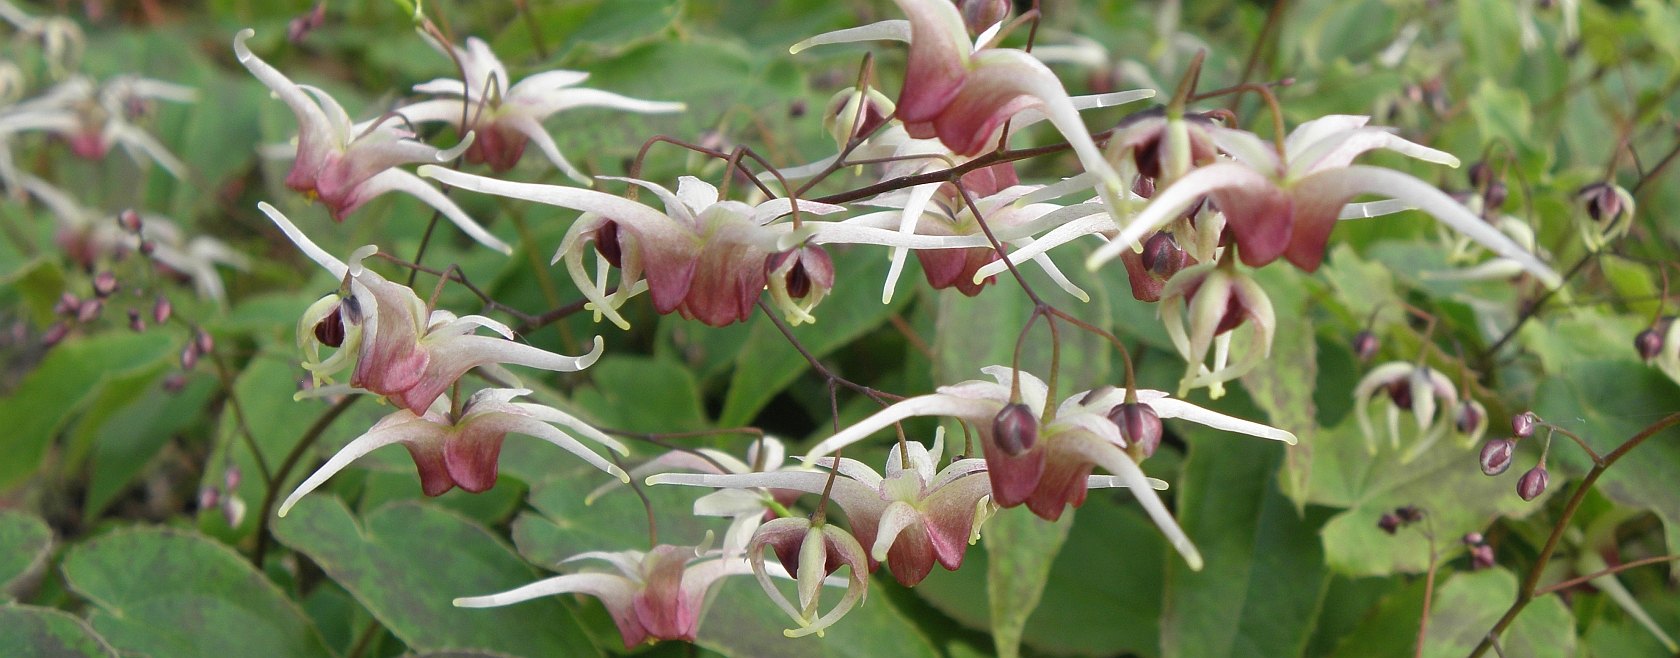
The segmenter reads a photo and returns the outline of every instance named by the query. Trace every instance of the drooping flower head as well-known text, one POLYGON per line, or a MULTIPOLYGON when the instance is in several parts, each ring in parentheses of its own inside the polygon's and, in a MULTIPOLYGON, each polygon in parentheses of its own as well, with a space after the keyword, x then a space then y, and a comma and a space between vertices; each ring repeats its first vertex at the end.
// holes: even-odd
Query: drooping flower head
POLYGON ((1413 362, 1393 361, 1376 366, 1361 379, 1354 390, 1356 419, 1366 440, 1368 451, 1375 455, 1377 440, 1368 411, 1371 400, 1378 396, 1385 396, 1389 402, 1385 413, 1391 447, 1399 450, 1401 440, 1400 415, 1408 411, 1415 417, 1417 438, 1402 456, 1402 462, 1409 462, 1424 452, 1457 424, 1460 407, 1457 391, 1449 378, 1438 370, 1413 362))
POLYGON ((602 339, 597 335, 591 352, 579 357, 559 355, 515 341, 513 331, 501 322, 479 315, 456 316, 444 310, 430 311, 411 288, 389 281, 360 263, 377 249, 370 245, 357 250, 346 264, 321 249, 276 209, 263 202, 259 206, 303 253, 344 283, 340 290, 314 303, 299 320, 298 341, 306 356, 305 366, 319 382, 355 363, 349 385, 382 396, 420 416, 457 380, 472 368, 494 364, 514 364, 561 372, 576 372, 593 364, 601 355, 602 339), (497 337, 475 335, 481 327, 497 332, 497 337), (321 347, 337 348, 328 358, 320 358, 321 347))
POLYGON ((761 586, 784 612, 794 619, 799 627, 783 630, 786 637, 822 636, 826 628, 835 623, 867 595, 869 568, 864 550, 852 535, 834 525, 801 517, 774 519, 761 526, 747 547, 747 557, 761 586), (771 548, 780 556, 797 555, 797 566, 789 569, 796 578, 798 605, 791 603, 773 583, 765 564, 764 551, 771 548), (825 613, 820 610, 820 595, 826 575, 842 567, 848 567, 847 589, 841 600, 825 613))
POLYGON ((587 594, 600 600, 614 620, 626 648, 632 650, 650 640, 669 640, 694 641, 712 591, 723 577, 748 573, 748 562, 740 557, 720 557, 714 552, 669 545, 658 545, 650 551, 586 552, 567 559, 563 564, 584 560, 599 560, 612 565, 613 571, 590 571, 553 577, 499 594, 454 599, 454 606, 474 608, 496 607, 547 596, 570 593, 587 594))
POLYGON ((1238 270, 1231 261, 1219 263, 1204 263, 1179 271, 1162 288, 1160 313, 1166 330, 1175 347, 1187 364, 1187 370, 1179 385, 1180 396, 1194 388, 1206 386, 1214 399, 1223 395, 1223 384, 1246 373, 1269 356, 1276 324, 1272 305, 1263 288, 1245 273, 1238 270), (1243 325, 1250 328, 1249 336, 1235 362, 1231 360, 1235 330, 1243 325))
POLYGON ((1322 261, 1328 237, 1349 201, 1361 194, 1377 194, 1423 210, 1496 253, 1517 263, 1551 287, 1561 280, 1550 268, 1441 191, 1407 174, 1383 168, 1350 164, 1356 157, 1379 147, 1427 161, 1457 166, 1457 159, 1448 154, 1407 141, 1383 129, 1365 126, 1368 116, 1332 115, 1299 125, 1285 140, 1282 153, 1249 132, 1213 126, 1208 128, 1218 146, 1235 160, 1200 166, 1152 198, 1150 204, 1126 225, 1115 239, 1092 254, 1087 264, 1094 268, 1171 222, 1204 197, 1211 198, 1225 218, 1243 263, 1256 268, 1283 257, 1304 271, 1315 271, 1322 261))
MULTIPOLYGON (((763 522, 776 516, 775 509, 790 506, 803 492, 787 489, 740 488, 721 490, 707 494, 695 500, 692 512, 697 516, 729 517, 731 521, 719 549, 726 555, 743 553, 752 536, 763 522)), ((764 435, 750 445, 744 460, 727 452, 712 448, 700 448, 693 450, 674 450, 658 456, 632 469, 629 476, 634 479, 643 479, 655 474, 689 472, 716 475, 782 471, 785 458, 785 446, 779 439, 764 435)), ((585 499, 585 504, 590 504, 602 495, 621 486, 620 482, 608 482, 592 491, 585 499)))
MULTIPOLYGON (((1082 505, 1091 482, 1089 475, 1095 466, 1102 466, 1133 493, 1167 538, 1193 568, 1201 567, 1200 555, 1171 516, 1138 465, 1121 428, 1108 416, 1128 399, 1124 391, 1110 389, 1078 394, 1063 401, 1052 415, 1046 415, 1048 387, 1038 378, 999 365, 982 369, 997 382, 971 381, 940 388, 937 393, 904 400, 817 444, 806 458, 817 459, 904 419, 919 416, 948 416, 964 421, 977 430, 984 453, 993 502, 1004 508, 1024 504, 1040 517, 1054 521, 1067 505, 1082 505), (1032 440, 1011 443, 996 431, 998 416, 1016 405, 1024 405, 1026 416, 1018 425, 1030 424, 1032 440)), ((1184 418, 1217 428, 1292 443, 1296 438, 1286 431, 1226 416, 1171 398, 1161 391, 1139 390, 1134 400, 1150 407, 1160 419, 1184 418)))
POLYGON ((176 178, 184 179, 187 174, 186 166, 155 138, 133 122, 148 113, 148 108, 158 100, 180 103, 194 102, 197 98, 196 90, 176 84, 134 76, 117 76, 100 85, 86 76, 76 75, 56 85, 39 96, 0 110, 0 147, 4 147, 9 135, 29 131, 46 131, 62 139, 76 156, 90 160, 102 160, 113 146, 121 146, 136 163, 155 162, 176 178))
POLYGON ((629 475, 554 425, 561 425, 622 455, 628 452, 622 444, 566 412, 544 405, 512 401, 531 392, 524 389, 483 389, 474 394, 457 409, 452 409, 447 398, 439 398, 421 415, 404 408, 387 415, 329 459, 327 463, 303 481, 281 505, 278 514, 283 517, 296 502, 357 459, 381 447, 399 443, 408 450, 416 465, 424 494, 436 497, 457 486, 474 494, 486 491, 496 483, 500 450, 507 433, 528 435, 553 443, 625 482, 629 475))
MULTIPOLYGON (((618 178, 652 192, 664 204, 663 212, 624 198, 592 190, 548 185, 507 182, 434 167, 423 167, 419 173, 455 187, 574 209, 586 213, 571 226, 555 255, 554 263, 564 259, 573 279, 596 310, 624 329, 630 325, 616 310, 632 295, 646 289, 657 313, 675 313, 717 327, 748 319, 768 281, 767 260, 772 254, 792 249, 810 235, 810 230, 795 233, 792 224, 774 221, 792 211, 793 203, 784 197, 754 205, 720 198, 717 188, 695 177, 683 176, 675 193, 653 182, 618 178), (590 278, 582 261, 591 243, 599 251, 598 276, 590 278), (608 296, 606 278, 610 266, 622 271, 617 293, 608 296)), ((841 206, 799 200, 799 212, 820 215, 844 210, 841 206)))
POLYGON ((344 108, 321 89, 297 84, 255 55, 245 43, 255 32, 246 28, 235 37, 234 48, 239 62, 291 109, 300 127, 295 161, 286 178, 286 187, 322 202, 338 222, 370 200, 391 191, 402 191, 433 207, 479 243, 507 254, 511 247, 486 231, 445 195, 412 174, 396 167, 403 164, 448 162, 473 143, 471 136, 451 150, 442 150, 415 140, 412 132, 402 126, 402 117, 388 116, 354 126, 344 108))
MULTIPOLYGON (((464 80, 442 78, 414 86, 415 91, 439 97, 400 108, 395 111, 414 123, 443 122, 454 126, 463 134, 470 129, 477 136, 465 153, 468 162, 488 164, 494 172, 505 172, 518 163, 528 143, 534 142, 548 160, 574 181, 587 185, 592 182, 562 155, 557 145, 541 123, 556 113, 580 107, 600 107, 639 113, 663 113, 684 111, 683 103, 643 101, 600 90, 575 87, 589 77, 587 72, 556 70, 537 73, 513 84, 505 67, 481 38, 468 38, 466 47, 446 46, 464 71, 464 80)), ((444 52, 445 45, 433 42, 433 47, 444 52)))

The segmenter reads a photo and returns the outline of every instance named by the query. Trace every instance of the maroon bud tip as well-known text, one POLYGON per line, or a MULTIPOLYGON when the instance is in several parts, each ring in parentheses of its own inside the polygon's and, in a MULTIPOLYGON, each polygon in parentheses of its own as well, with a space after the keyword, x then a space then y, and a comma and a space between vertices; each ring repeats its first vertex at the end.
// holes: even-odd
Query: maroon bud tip
POLYGON ((131 234, 139 234, 143 226, 143 222, 139 213, 133 209, 127 209, 120 212, 117 217, 118 225, 125 231, 131 234))
POLYGON ((1524 501, 1531 501, 1542 494, 1546 489, 1549 483, 1549 474, 1544 465, 1537 465, 1522 475, 1517 484, 1517 492, 1524 501))
POLYGON ((798 99, 790 103, 788 113, 789 117, 795 119, 802 118, 808 111, 808 103, 803 99, 798 99))
POLYGON ((78 307, 76 318, 79 323, 88 323, 98 319, 102 311, 103 305, 101 301, 96 299, 83 300, 78 307))
POLYGON ((1018 456, 1032 449, 1036 443, 1038 428, 1037 418, 1025 404, 1015 403, 1006 406, 998 413, 993 422, 993 437, 996 444, 1008 456, 1018 456))
POLYGON ((1179 247, 1171 234, 1161 230, 1145 241, 1140 258, 1141 264, 1152 273, 1164 279, 1169 278, 1188 264, 1188 254, 1179 247))
POLYGON ((220 493, 218 489, 209 486, 199 489, 198 502, 199 509, 204 510, 216 508, 220 500, 220 493))
POLYGON ((152 317, 155 323, 162 324, 168 321, 172 315, 172 304, 163 294, 156 297, 152 311, 152 317))
POLYGON ((172 373, 164 379, 163 386, 164 390, 169 393, 178 393, 183 389, 186 383, 186 377, 179 373, 172 373))
POLYGON ((179 361, 180 365, 183 370, 190 370, 195 367, 200 355, 195 341, 189 341, 183 348, 179 356, 179 361))
POLYGON ((1414 403, 1410 381, 1406 379, 1401 379, 1388 384, 1385 389, 1393 404, 1399 409, 1408 410, 1412 409, 1414 403))
POLYGON ((619 233, 619 228, 617 223, 609 220, 597 230, 594 244, 597 251, 614 268, 622 268, 622 245, 619 233))
POLYGON ((1163 432, 1161 421, 1156 411, 1147 405, 1133 402, 1121 404, 1108 413, 1108 419, 1117 426, 1128 447, 1137 446, 1143 458, 1151 457, 1160 444, 1163 432))
POLYGON ((1475 570, 1485 569, 1494 566, 1495 562, 1494 553, 1492 547, 1484 544, 1472 547, 1470 553, 1472 560, 1472 569, 1475 570))
POLYGON ((136 333, 145 331, 146 325, 139 311, 135 309, 129 309, 127 313, 129 321, 129 328, 136 333))
POLYGON ((1358 359, 1362 362, 1370 360, 1380 350, 1380 342, 1373 332, 1367 330, 1363 330, 1354 335, 1350 345, 1358 359))
POLYGON ((1471 532, 1463 535, 1462 542, 1466 545, 1473 546, 1482 544, 1484 542, 1484 538, 1482 534, 1477 532, 1471 532))
POLYGON ((214 340, 211 334, 201 328, 197 330, 194 341, 197 350, 202 354, 208 354, 214 351, 214 340))
POLYGON ((1503 207, 1508 197, 1508 187, 1502 182, 1496 182, 1490 184, 1483 193, 1484 209, 1491 210, 1496 210, 1503 207))
POLYGON ((960 6, 965 25, 971 34, 979 34, 1007 17, 1010 10, 1010 2, 1006 0, 961 0, 960 6))
POLYGON ((1422 520, 1424 515, 1422 510, 1415 506, 1411 505, 1406 505, 1396 509, 1395 514, 1400 518, 1403 523, 1408 524, 1415 523, 1422 520))
POLYGON ((155 252, 156 246, 154 242, 150 240, 142 240, 139 244, 138 250, 141 255, 149 257, 155 252))
POLYGON ((1665 345, 1665 337, 1654 326, 1638 333, 1634 340, 1634 345, 1641 358, 1648 362, 1654 360, 1661 352, 1665 345))
POLYGON ((1140 197, 1147 199, 1153 197, 1156 191, 1155 180, 1152 178, 1139 175, 1135 180, 1131 190, 1140 197))
POLYGON ((1511 424, 1514 434, 1520 438, 1527 438, 1532 436, 1539 421, 1539 417, 1531 411, 1525 411, 1512 417, 1511 424))
POLYGON ((1456 427, 1459 432, 1465 434, 1472 434, 1482 422, 1482 414, 1476 407, 1470 404, 1463 404, 1460 408, 1456 421, 1456 427))
POLYGON ((1478 161, 1469 166, 1466 172, 1470 186, 1478 189, 1482 189, 1492 182, 1492 169, 1487 165, 1485 161, 1478 161))
POLYGON ((107 271, 102 271, 95 275, 93 282, 93 288, 96 295, 101 298, 108 298, 118 290, 118 282, 114 273, 107 271))
POLYGON ((1385 533, 1391 535, 1395 534, 1401 524, 1401 520, 1395 515, 1391 513, 1385 513, 1379 518, 1378 527, 1385 533))
POLYGON ((345 333, 341 309, 344 305, 342 303, 330 312, 314 326, 313 333, 316 339, 322 344, 330 347, 337 348, 341 346, 345 337, 345 333))
POLYGON ((231 491, 237 488, 242 480, 242 472, 237 465, 230 465, 224 473, 224 487, 231 491))
POLYGON ((1508 470, 1511 465, 1514 450, 1516 443, 1514 439, 1494 439, 1485 442, 1480 451, 1479 460, 1482 471, 1489 476, 1497 476, 1508 470))
POLYGON ((57 303, 54 307, 54 313, 58 315, 68 316, 72 316, 76 315, 80 307, 81 301, 78 297, 68 292, 64 292, 57 303))

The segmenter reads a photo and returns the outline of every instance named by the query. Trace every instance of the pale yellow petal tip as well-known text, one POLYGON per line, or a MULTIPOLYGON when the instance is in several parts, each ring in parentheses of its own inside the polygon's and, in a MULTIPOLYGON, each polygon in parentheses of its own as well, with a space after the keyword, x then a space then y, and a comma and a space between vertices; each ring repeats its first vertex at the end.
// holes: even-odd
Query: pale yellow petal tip
POLYGON ((451 605, 455 607, 471 607, 469 601, 469 597, 460 597, 452 600, 451 605))
POLYGON ((1295 434, 1285 431, 1286 437, 1283 441, 1285 443, 1292 446, 1298 444, 1298 438, 1295 434))
POLYGON ((1204 568, 1204 563, 1200 555, 1192 549, 1191 553, 1185 556, 1186 562, 1192 571, 1200 571, 1204 568))

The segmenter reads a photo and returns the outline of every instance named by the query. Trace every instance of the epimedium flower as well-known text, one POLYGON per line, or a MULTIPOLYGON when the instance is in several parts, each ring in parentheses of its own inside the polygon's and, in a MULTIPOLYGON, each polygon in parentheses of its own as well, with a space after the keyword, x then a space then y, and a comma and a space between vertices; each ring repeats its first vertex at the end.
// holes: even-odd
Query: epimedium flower
POLYGON ((39 96, 0 110, 0 148, 4 147, 9 135, 29 131, 45 131, 62 138, 76 156, 90 160, 102 160, 113 146, 121 146, 136 163, 154 162, 180 180, 186 177, 186 166, 155 138, 131 122, 146 114, 152 103, 159 100, 180 103, 195 102, 197 90, 176 84, 134 76, 118 76, 98 85, 86 76, 76 75, 54 86, 39 96))
POLYGON ((693 547, 659 545, 648 551, 586 552, 564 560, 562 565, 584 560, 599 560, 612 566, 612 572, 589 571, 552 577, 502 593, 483 596, 456 598, 453 603, 458 607, 480 608, 502 606, 547 596, 570 593, 590 595, 600 600, 614 620, 626 648, 632 650, 651 640, 671 640, 694 641, 714 589, 725 576, 743 575, 750 570, 747 560, 693 547))
POLYGON ((1192 568, 1200 569, 1202 558, 1166 508, 1139 467, 1142 452, 1134 456, 1123 429, 1108 417, 1125 403, 1147 405, 1160 419, 1185 418, 1211 427, 1294 444, 1293 433, 1217 413, 1169 397, 1162 391, 1138 390, 1133 397, 1115 388, 1077 394, 1065 400, 1049 415, 1048 387, 1035 376, 1000 366, 982 368, 997 383, 975 380, 938 388, 937 393, 906 399, 817 444, 807 455, 808 461, 820 458, 907 418, 921 416, 950 416, 975 427, 981 439, 993 502, 1002 507, 1024 505, 1046 520, 1057 520, 1067 505, 1078 506, 1084 502, 1092 468, 1102 466, 1133 493, 1148 514, 1192 568), (998 421, 1006 411, 1018 418, 1019 432, 998 421))
POLYGON ((1595 252, 1626 234, 1633 221, 1636 205, 1632 195, 1625 189, 1611 182, 1599 182, 1581 188, 1576 195, 1577 212, 1576 223, 1584 245, 1590 250, 1595 252))
POLYGON ((234 47, 238 61, 290 108, 300 126, 295 161, 285 180, 286 187, 322 202, 337 222, 372 199, 391 191, 405 192, 436 209, 475 241, 505 254, 511 254, 511 247, 485 230, 444 194, 398 166, 403 164, 449 162, 474 142, 470 132, 458 146, 445 151, 415 140, 411 131, 399 126, 402 119, 391 114, 367 123, 353 125, 343 107, 319 88, 297 84, 253 54, 245 42, 254 35, 254 30, 244 29, 235 36, 234 47))
POLYGON ((1204 263, 1181 270, 1165 283, 1160 294, 1160 314, 1165 328, 1175 348, 1186 361, 1187 370, 1179 385, 1180 396, 1194 388, 1207 386, 1211 398, 1223 396, 1223 384, 1251 370, 1269 356, 1276 325, 1275 315, 1269 298, 1262 287, 1227 258, 1219 263, 1204 263), (1251 330, 1237 360, 1233 364, 1231 357, 1234 330, 1245 325, 1251 330))
POLYGON ((469 162, 488 164, 495 173, 509 170, 520 160, 528 143, 534 142, 548 160, 574 181, 587 185, 592 181, 575 167, 562 154, 541 123, 556 113, 580 107, 599 107, 638 113, 666 113, 686 110, 684 103, 644 101, 609 92, 575 86, 587 79, 587 72, 555 70, 534 74, 513 84, 505 67, 482 39, 469 38, 464 48, 432 42, 434 49, 452 51, 465 76, 461 80, 442 78, 414 86, 415 91, 438 97, 399 108, 396 112, 414 123, 443 122, 454 126, 461 134, 471 130, 477 137, 464 153, 469 162))
POLYGON ((887 21, 813 37, 790 48, 793 53, 814 45, 875 40, 909 41, 910 48, 903 85, 896 101, 896 116, 912 138, 936 138, 957 155, 974 156, 996 143, 1005 122, 1029 108, 1043 113, 1068 142, 1085 169, 1099 179, 1098 192, 1108 199, 1122 192, 1118 176, 1104 158, 1079 117, 1077 108, 1056 75, 1033 55, 1020 50, 993 47, 1001 23, 981 34, 972 44, 962 13, 949 0, 894 0, 909 21, 887 21))
POLYGON ((423 493, 428 496, 438 496, 456 487, 477 494, 493 487, 498 475, 499 454, 506 434, 515 433, 542 439, 575 454, 593 466, 626 482, 629 475, 556 426, 561 425, 622 455, 628 450, 615 440, 566 412, 545 405, 512 401, 531 392, 525 389, 482 389, 454 409, 447 398, 440 397, 423 413, 417 414, 405 408, 389 414, 332 456, 324 465, 303 481, 278 508, 281 517, 299 500, 356 460, 378 448, 401 443, 416 463, 423 493))
POLYGON ((820 519, 816 521, 802 517, 789 517, 772 520, 761 526, 747 547, 747 556, 754 574, 765 591, 785 613, 795 620, 799 628, 783 630, 786 637, 822 636, 825 630, 866 598, 869 572, 868 558, 857 539, 845 531, 820 519), (796 566, 787 568, 796 579, 798 606, 794 605, 772 582, 763 557, 765 548, 772 548, 780 559, 796 555, 796 566), (821 590, 828 574, 842 567, 848 567, 846 594, 825 614, 819 610, 821 590))
POLYGON ((906 586, 915 586, 929 574, 935 561, 950 571, 960 567, 970 539, 977 536, 977 522, 990 491, 984 459, 957 459, 943 469, 937 469, 943 450, 942 440, 937 439, 932 450, 915 441, 890 449, 884 477, 858 460, 825 458, 813 462, 838 472, 830 489, 828 471, 794 470, 730 474, 663 473, 647 478, 648 485, 671 484, 725 488, 771 488, 818 494, 828 491, 832 502, 844 510, 856 539, 868 549, 868 568, 872 571, 882 562, 888 563, 895 578, 906 586))
MULTIPOLYGON (((569 273, 596 310, 622 328, 630 325, 616 310, 628 297, 646 289, 657 313, 675 313, 716 327, 748 319, 769 280, 771 268, 770 257, 802 243, 812 230, 795 231, 791 223, 774 223, 795 208, 791 199, 777 198, 754 205, 720 198, 717 188, 695 177, 683 176, 675 193, 653 182, 617 178, 651 191, 664 204, 664 212, 618 196, 586 189, 502 181, 427 165, 419 173, 450 186, 573 209, 585 213, 570 227, 552 261, 566 260, 569 273), (593 280, 584 269, 583 256, 592 243, 600 254, 598 274, 593 280), (609 266, 621 269, 618 291, 609 297, 605 283, 609 266)), ((799 212, 820 215, 844 210, 842 206, 799 200, 799 212)), ((807 315, 810 309, 794 309, 807 315)))
MULTIPOLYGON (((306 311, 298 326, 298 341, 308 357, 304 364, 319 382, 355 363, 349 386, 386 397, 415 414, 422 414, 458 379, 472 368, 500 364, 514 364, 560 372, 576 372, 593 364, 601 354, 603 340, 597 335, 590 353, 577 357, 560 355, 517 342, 511 329, 496 320, 477 315, 457 316, 446 311, 431 311, 412 289, 390 281, 362 266, 361 260, 377 250, 370 245, 357 250, 346 264, 322 250, 283 214, 265 202, 258 206, 304 254, 344 283, 339 291, 320 299, 306 311), (337 349, 330 357, 321 360, 319 353, 322 346, 337 349), (482 336, 475 333, 478 328, 488 328, 500 336, 482 336)), ((317 392, 336 390, 329 387, 313 389, 317 392)))
POLYGON ((1560 278, 1542 262, 1435 187, 1406 174, 1385 168, 1351 164, 1356 157, 1372 149, 1384 148, 1425 161, 1456 166, 1459 162, 1452 155, 1410 142, 1380 128, 1367 127, 1368 116, 1331 115, 1301 124, 1284 141, 1282 152, 1248 132, 1212 126, 1208 128, 1216 144, 1235 159, 1196 168, 1151 198, 1151 203, 1126 225, 1115 239, 1092 254, 1087 263, 1093 269, 1167 224, 1204 197, 1209 197, 1224 214, 1243 263, 1256 268, 1282 257, 1304 271, 1316 271, 1323 258, 1327 240, 1348 201, 1361 194, 1377 194, 1422 210, 1501 256, 1517 262, 1551 288, 1559 284, 1560 278))
POLYGON ((1377 450, 1377 438, 1369 413, 1370 401, 1380 394, 1390 400, 1385 413, 1391 448, 1399 449, 1401 440, 1400 419, 1401 412, 1410 412, 1416 421, 1417 439, 1402 456, 1402 462, 1410 462, 1439 440, 1448 430, 1458 424, 1459 404, 1457 392, 1451 380, 1438 370, 1413 362, 1395 361, 1377 365, 1361 379, 1354 390, 1355 414, 1370 453, 1375 454, 1377 450))

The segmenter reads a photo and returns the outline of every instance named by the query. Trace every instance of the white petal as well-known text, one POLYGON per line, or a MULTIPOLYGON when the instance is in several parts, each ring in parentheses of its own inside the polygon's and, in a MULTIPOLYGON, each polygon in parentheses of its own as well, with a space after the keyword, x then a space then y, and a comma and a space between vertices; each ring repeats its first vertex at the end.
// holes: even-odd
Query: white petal
POLYGON ((629 476, 622 469, 599 455, 574 438, 543 422, 532 418, 525 418, 507 414, 502 422, 512 431, 544 440, 578 456, 591 465, 617 478, 622 482, 629 483, 629 476))
MULTIPOLYGON (((1088 479, 1087 487, 1091 489, 1104 488, 1125 488, 1130 485, 1120 477, 1111 475, 1090 475, 1088 479)), ((1155 490, 1166 490, 1170 487, 1166 481, 1155 478, 1146 478, 1151 488, 1155 490)))
POLYGON ((875 541, 871 549, 871 556, 878 561, 886 561, 887 554, 900 532, 913 524, 921 522, 921 515, 908 502, 896 501, 889 505, 880 517, 875 541))
POLYGON ((455 598, 452 603, 455 607, 477 608, 496 607, 563 593, 584 593, 594 595, 610 605, 616 601, 618 607, 627 608, 635 592, 635 585, 627 578, 608 574, 580 573, 552 577, 505 592, 483 596, 455 598))
POLYGON ((476 242, 507 255, 512 253, 511 246, 497 238, 472 219, 457 205, 446 196, 411 173, 398 169, 388 169, 372 177, 362 184, 361 189, 365 199, 370 199, 389 191, 400 191, 410 194, 437 210, 476 242))
POLYGON ((266 202, 259 202, 258 208, 271 219, 284 234, 308 257, 331 273, 334 279, 343 279, 348 271, 347 265, 318 246, 280 211, 266 202))
MULTIPOLYGON (((1154 97, 1157 92, 1152 89, 1139 89, 1117 92, 1071 97, 1073 108, 1079 111, 1116 106, 1154 97)), ((1028 126, 1044 120, 1048 117, 1038 109, 1027 109, 1012 117, 1012 124, 1017 128, 1028 126)), ((1042 61, 1046 60, 1044 52, 1037 48, 1031 53, 1042 61)))
POLYGON ((1087 267, 1095 269, 1149 235, 1167 225, 1184 213, 1195 201, 1216 190, 1233 187, 1256 187, 1274 185, 1269 179, 1244 165, 1226 162, 1212 164, 1195 169, 1163 191, 1159 191, 1145 208, 1128 222, 1117 237, 1091 254, 1087 261, 1087 267))
POLYGON ((302 482, 279 506, 278 515, 283 518, 296 502, 354 461, 376 449, 401 442, 418 442, 430 440, 441 440, 449 433, 448 429, 436 423, 418 418, 406 411, 399 411, 388 418, 404 415, 414 419, 367 432, 353 440, 335 454, 323 465, 302 482))
POLYGON ((908 20, 899 19, 882 21, 867 25, 823 33, 798 42, 789 49, 790 54, 796 54, 811 47, 841 43, 851 43, 865 41, 894 41, 909 42, 911 38, 911 26, 908 20))
MULTIPOLYGON (((1094 463, 1110 471, 1123 482, 1176 550, 1182 555, 1191 569, 1198 572, 1204 564, 1201 555, 1154 491, 1151 483, 1131 457, 1114 444, 1092 439, 1073 440, 1069 445, 1094 463)), ((1118 428, 1114 427, 1114 439, 1118 439, 1118 428)))
POLYGON ((1229 416, 1200 407, 1182 400, 1170 398, 1161 398, 1147 403, 1163 419, 1180 418, 1225 431, 1239 433, 1293 445, 1297 443, 1297 437, 1288 431, 1254 422, 1229 416))
MULTIPOLYGON (((905 206, 902 210, 898 229, 901 235, 913 235, 915 227, 920 220, 924 211, 941 184, 933 183, 911 187, 905 206)), ((901 247, 895 247, 890 254, 889 269, 881 298, 884 305, 890 303, 907 256, 907 251, 901 247)))
POLYGON ((818 444, 809 450, 805 458, 813 460, 830 454, 837 450, 863 439, 878 431, 907 418, 923 416, 949 416, 977 421, 984 417, 988 423, 991 416, 998 412, 998 404, 989 401, 964 398, 941 394, 930 394, 916 397, 901 401, 851 426, 818 444))

